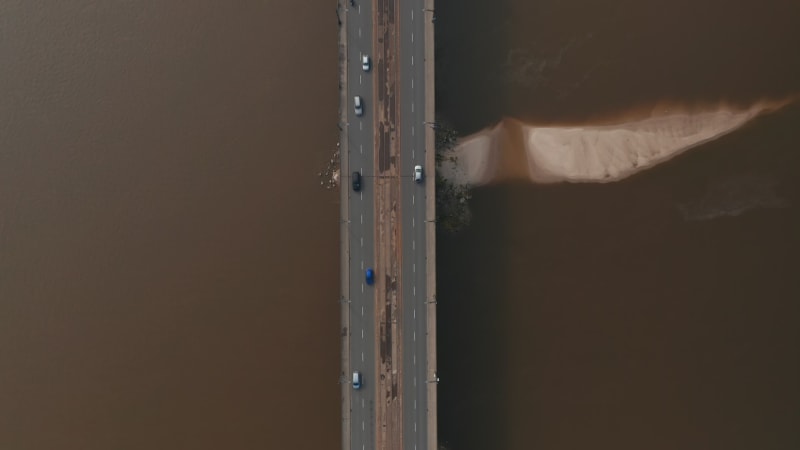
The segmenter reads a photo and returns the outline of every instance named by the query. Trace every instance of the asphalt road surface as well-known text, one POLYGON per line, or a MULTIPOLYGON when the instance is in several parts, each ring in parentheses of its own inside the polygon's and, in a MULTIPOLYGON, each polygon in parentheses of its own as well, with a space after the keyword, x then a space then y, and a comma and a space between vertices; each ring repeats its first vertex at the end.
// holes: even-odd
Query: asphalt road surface
POLYGON ((358 171, 362 174, 361 192, 353 192, 351 174, 343 174, 343 188, 349 189, 350 271, 350 377, 347 381, 352 382, 352 371, 360 371, 363 384, 359 390, 352 389, 351 410, 351 445, 353 450, 369 450, 375 446, 375 419, 374 415, 375 393, 375 302, 374 287, 366 284, 365 269, 374 267, 375 250, 374 233, 374 158, 375 150, 373 144, 373 93, 372 72, 364 72, 361 67, 361 54, 372 55, 372 2, 361 0, 354 7, 347 3, 348 48, 348 115, 347 128, 350 171, 358 171), (359 117, 355 115, 353 103, 356 95, 361 96, 365 113, 359 117))
MULTIPOLYGON (((402 320, 403 350, 402 369, 403 437, 405 450, 425 450, 427 445, 426 382, 426 290, 425 183, 432 182, 433 168, 425 167, 424 114, 425 97, 423 21, 432 19, 432 12, 424 10, 424 0, 412 0, 400 2, 400 91, 397 96, 400 101, 400 131, 402 255, 402 320), (422 183, 415 183, 413 174, 415 165, 423 165, 425 177, 422 183)), ((373 97, 373 73, 361 69, 361 54, 373 55, 373 1, 357 0, 352 7, 348 1, 347 17, 348 37, 348 150, 350 170, 362 173, 362 188, 360 192, 352 191, 350 174, 343 174, 343 187, 349 189, 350 233, 350 375, 357 370, 362 374, 362 386, 360 390, 351 389, 351 446, 353 450, 372 450, 376 441, 375 418, 376 370, 375 325, 375 291, 365 281, 365 269, 375 267, 375 209, 374 186, 375 160, 373 110, 376 101, 373 97), (361 95, 364 106, 364 116, 355 116, 352 98, 361 95)))
POLYGON ((405 450, 421 450, 427 448, 426 312, 426 280, 425 183, 435 181, 426 176, 434 173, 434 169, 425 167, 425 125, 424 109, 425 103, 424 40, 424 22, 432 18, 431 12, 424 11, 424 0, 412 0, 400 2, 400 95, 400 130, 402 186, 401 190, 403 261, 402 273, 403 337, 403 440, 405 450), (423 166, 423 183, 414 182, 414 168, 417 164, 423 166))

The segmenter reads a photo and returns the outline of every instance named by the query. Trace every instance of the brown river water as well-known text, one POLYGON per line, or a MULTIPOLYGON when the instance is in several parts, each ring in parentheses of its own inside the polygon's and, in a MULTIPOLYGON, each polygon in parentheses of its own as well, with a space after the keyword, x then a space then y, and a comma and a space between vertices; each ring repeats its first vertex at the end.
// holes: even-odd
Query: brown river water
POLYGON ((337 24, 331 2, 260 2, 74 1, 0 1, 4 69, 0 73, 0 449, 338 449, 340 432, 338 331, 339 327, 338 209, 336 193, 320 187, 317 175, 331 156, 337 140, 337 24))
MULTIPOLYGON (((0 449, 336 449, 339 445, 338 195, 321 187, 318 175, 335 149, 338 99, 335 3, 326 1, 204 2, 0 0, 4 70, 0 71, 0 449)), ((440 438, 452 449, 800 449, 799 266, 800 106, 790 105, 666 163, 622 181, 603 184, 538 185, 514 181, 478 188, 471 203, 473 223, 457 236, 439 236, 440 438)), ((788 1, 644 1, 467 0, 437 2, 437 101, 440 116, 465 136, 508 118, 532 124, 588 123, 628 115, 662 102, 692 106, 722 102, 745 106, 764 100, 780 101, 800 92, 800 3, 788 1)))
MULTIPOLYGON (((779 110, 756 118, 730 133, 626 180, 601 184, 536 184, 520 181, 499 182, 474 190, 471 226, 456 236, 439 236, 439 314, 440 438, 452 450, 515 449, 800 449, 800 348, 800 262, 800 105, 792 103, 779 110)), ((509 119, 534 126, 592 125, 636 121, 659 105, 688 111, 719 106, 744 109, 758 102, 785 101, 800 93, 800 60, 795 56, 800 42, 800 3, 787 1, 547 1, 503 0, 492 2, 437 2, 437 105, 439 117, 465 136, 509 119)))

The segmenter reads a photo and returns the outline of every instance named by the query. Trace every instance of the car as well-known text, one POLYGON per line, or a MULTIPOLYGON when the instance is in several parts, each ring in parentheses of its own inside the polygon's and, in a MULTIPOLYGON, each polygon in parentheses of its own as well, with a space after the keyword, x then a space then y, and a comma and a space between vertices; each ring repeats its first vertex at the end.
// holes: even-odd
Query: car
POLYGON ((367 55, 362 55, 361 62, 362 60, 362 68, 364 72, 368 72, 369 71, 371 66, 370 61, 370 57, 367 55))
POLYGON ((361 174, 357 171, 356 171, 352 173, 352 187, 354 191, 360 191, 361 187, 361 174))
POLYGON ((354 99, 354 111, 357 117, 358 116, 362 116, 363 114, 363 109, 362 98, 359 96, 355 96, 354 99))
POLYGON ((374 272, 372 268, 367 268, 365 272, 365 279, 367 284, 370 285, 374 284, 374 272))
POLYGON ((355 371, 353 372, 352 383, 353 389, 360 389, 362 383, 361 379, 361 375, 359 371, 355 371))
POLYGON ((415 182, 420 183, 423 181, 423 170, 421 165, 416 165, 414 168, 414 178, 415 182))

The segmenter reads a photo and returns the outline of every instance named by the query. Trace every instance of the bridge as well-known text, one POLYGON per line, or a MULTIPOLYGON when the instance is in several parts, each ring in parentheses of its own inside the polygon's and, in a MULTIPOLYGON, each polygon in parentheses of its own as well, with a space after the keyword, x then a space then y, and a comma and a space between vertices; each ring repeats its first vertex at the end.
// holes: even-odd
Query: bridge
POLYGON ((339 0, 337 7, 339 26, 340 106, 341 266, 341 349, 342 449, 347 450, 437 450, 437 426, 435 201, 434 70, 434 0, 339 0))

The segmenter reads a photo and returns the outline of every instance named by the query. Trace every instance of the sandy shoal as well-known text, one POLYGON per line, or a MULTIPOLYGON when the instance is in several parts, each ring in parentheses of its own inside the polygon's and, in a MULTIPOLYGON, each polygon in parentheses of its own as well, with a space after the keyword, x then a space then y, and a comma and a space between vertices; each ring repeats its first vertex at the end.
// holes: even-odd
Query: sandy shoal
POLYGON ((651 167, 739 128, 753 118, 760 111, 719 111, 694 114, 677 114, 652 118, 616 125, 573 127, 537 127, 522 125, 523 143, 527 154, 531 180, 539 182, 563 181, 582 182, 602 182, 615 181, 651 167))
POLYGON ((457 184, 479 185, 510 178, 524 178, 537 183, 568 182, 609 182, 619 180, 656 165, 735 130, 760 114, 774 110, 785 104, 772 104, 762 103, 743 110, 721 107, 709 111, 678 113, 655 116, 608 125, 562 126, 537 126, 506 118, 496 126, 465 138, 444 154, 439 169, 443 177, 457 184))
POLYGON ((504 131, 500 125, 491 129, 482 131, 460 141, 458 145, 444 153, 438 169, 442 177, 458 185, 478 185, 488 183, 494 177, 497 167, 502 139, 498 136, 504 131))

